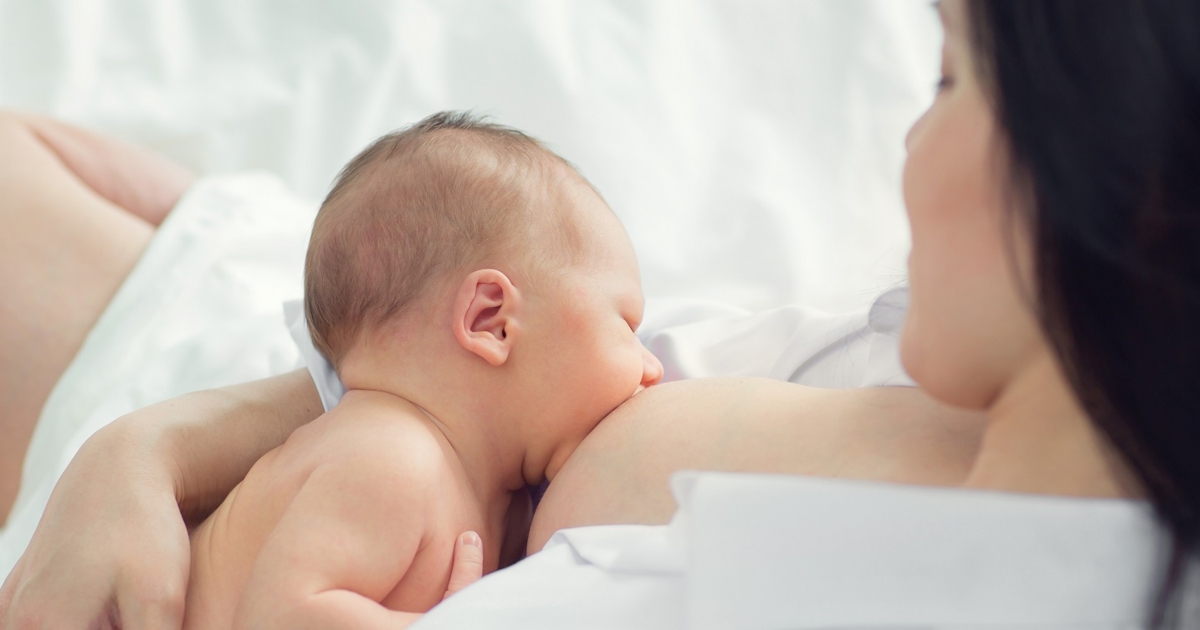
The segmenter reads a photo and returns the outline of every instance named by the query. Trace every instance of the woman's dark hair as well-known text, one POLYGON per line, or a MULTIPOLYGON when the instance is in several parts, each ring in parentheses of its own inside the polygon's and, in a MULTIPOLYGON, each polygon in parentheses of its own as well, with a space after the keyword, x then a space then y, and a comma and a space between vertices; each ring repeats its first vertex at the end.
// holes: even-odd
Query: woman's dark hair
POLYGON ((1020 223, 1029 227, 1035 262, 1036 301, 1043 326, 1061 360, 1076 394, 1095 424, 1132 473, 1174 538, 1153 622, 1157 626, 1177 624, 1186 566, 1200 545, 1200 195, 1200 0, 967 0, 975 63, 1008 146, 1007 172, 1013 192, 1027 200, 1020 223))

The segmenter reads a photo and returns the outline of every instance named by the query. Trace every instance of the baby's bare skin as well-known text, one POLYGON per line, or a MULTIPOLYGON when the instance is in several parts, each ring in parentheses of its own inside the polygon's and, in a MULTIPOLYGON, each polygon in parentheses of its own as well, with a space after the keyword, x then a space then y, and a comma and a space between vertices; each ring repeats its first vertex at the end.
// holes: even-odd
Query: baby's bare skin
POLYGON ((451 578, 455 540, 462 531, 478 531, 489 554, 481 570, 495 570, 504 551, 506 517, 516 493, 553 476, 591 429, 622 401, 659 380, 663 368, 635 335, 644 308, 636 258, 627 234, 600 196, 566 163, 516 131, 477 126, 460 116, 440 113, 407 130, 386 136, 353 160, 317 215, 307 259, 305 311, 315 343, 334 365, 348 392, 334 411, 294 434, 281 448, 268 454, 192 538, 194 565, 186 605, 189 628, 402 628, 441 599, 451 578), (525 208, 517 223, 530 228, 500 237, 480 222, 493 215, 493 198, 503 193, 525 208), (447 271, 422 271, 423 257, 397 258, 396 254, 421 250, 442 257, 447 271), (414 289, 396 278, 421 277, 425 285, 398 307, 392 298, 414 289), (512 142, 541 157, 532 165, 510 151, 512 142), (442 242, 409 243, 411 234, 439 234, 442 242), (426 201, 445 211, 425 213, 426 201))
MULTIPOLYGON (((476 500, 453 450, 430 420, 415 406, 394 396, 376 392, 351 391, 337 408, 294 432, 286 442, 262 457, 218 509, 191 533, 192 559, 184 628, 258 627, 259 612, 295 611, 307 626, 322 627, 321 617, 335 615, 341 625, 353 626, 360 614, 402 626, 418 617, 384 610, 423 613, 441 600, 447 589, 455 540, 462 531, 477 531, 483 540, 485 572, 497 569, 509 502, 500 500, 485 506, 476 500)), ((285 627, 302 627, 299 618, 285 627)))

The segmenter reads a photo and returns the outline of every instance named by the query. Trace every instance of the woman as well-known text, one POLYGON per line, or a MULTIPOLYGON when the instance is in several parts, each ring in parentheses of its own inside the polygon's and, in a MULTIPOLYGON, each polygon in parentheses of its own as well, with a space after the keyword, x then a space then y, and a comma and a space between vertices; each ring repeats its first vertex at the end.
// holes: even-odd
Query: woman
MULTIPOLYGON (((1148 498, 1172 537, 1173 550, 1157 612, 1170 611, 1184 563, 1196 549, 1200 436, 1188 423, 1200 415, 1200 341, 1190 327, 1200 318, 1200 154, 1200 3, 1165 0, 1110 2, 945 0, 940 7, 947 33, 938 98, 910 134, 904 193, 914 234, 910 270, 912 302, 901 345, 905 366, 924 392, 943 403, 985 412, 981 440, 915 438, 885 444, 854 421, 858 452, 887 458, 893 479, 1065 497, 1148 498)), ((177 612, 179 585, 161 567, 183 575, 180 541, 147 534, 118 552, 97 551, 98 533, 80 524, 89 506, 118 512, 92 516, 112 528, 149 517, 181 527, 173 513, 176 497, 187 507, 209 505, 229 488, 253 458, 305 420, 274 400, 302 391, 302 377, 289 375, 243 390, 246 411, 261 403, 279 422, 270 429, 208 414, 174 418, 193 439, 188 450, 154 444, 164 433, 126 428, 107 432, 81 453, 78 469, 59 486, 40 533, 0 600, 21 593, 11 606, 27 620, 50 619, 55 607, 76 606, 74 619, 89 619, 113 597, 123 618, 138 610, 177 612), (99 500, 82 472, 99 469, 100 453, 121 453, 121 461, 144 468, 141 489, 109 488, 99 500), (86 576, 85 601, 58 602, 53 589, 77 587, 67 573, 86 576), (236 443, 213 428, 224 423, 242 441, 236 443), (180 457, 175 470, 154 458, 180 457)), ((530 548, 559 526, 596 522, 656 522, 665 516, 657 489, 664 470, 674 467, 730 468, 732 460, 755 461, 711 448, 726 431, 760 431, 756 418, 790 408, 801 418, 825 411, 865 415, 880 409, 836 393, 818 397, 780 384, 684 384, 648 391, 614 413, 581 447, 548 493, 535 520, 530 548), (661 445, 677 445, 682 434, 692 440, 673 461, 663 462, 661 445), (755 404, 735 419, 712 414, 741 404, 755 404)), ((805 439, 782 431, 794 456, 740 466, 809 473, 828 472, 805 464, 805 439)), ((935 407, 916 399, 884 401, 920 428, 943 421, 935 407)), ((844 424, 816 422, 811 435, 845 437, 844 424)), ((132 484, 136 473, 117 471, 115 484, 132 484)))

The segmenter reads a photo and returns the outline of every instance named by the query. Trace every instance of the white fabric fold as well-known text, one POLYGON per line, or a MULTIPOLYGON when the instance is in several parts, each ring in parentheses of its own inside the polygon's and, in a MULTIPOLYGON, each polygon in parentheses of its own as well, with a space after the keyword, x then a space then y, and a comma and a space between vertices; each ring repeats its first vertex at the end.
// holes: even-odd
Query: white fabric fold
POLYGON ((673 476, 672 485, 679 508, 669 526, 590 526, 557 532, 544 549, 511 568, 490 575, 434 609, 414 628, 428 630, 472 627, 503 630, 554 628, 686 628, 697 630, 808 628, 930 629, 951 630, 1009 628, 1116 630, 1144 626, 1166 539, 1146 502, 1072 499, 786 476, 684 471, 673 476))
POLYGON ((324 356, 315 348, 306 320, 302 300, 291 300, 283 303, 284 321, 300 355, 300 363, 306 367, 315 385, 325 410, 329 411, 340 401, 346 390, 332 366, 324 356))
POLYGON ((688 503, 686 627, 701 630, 733 628, 910 627, 955 627, 988 624, 1003 627, 1130 627, 1146 621, 1152 586, 1157 582, 1162 539, 1149 505, 1128 501, 1071 499, 782 476, 695 473, 688 503))

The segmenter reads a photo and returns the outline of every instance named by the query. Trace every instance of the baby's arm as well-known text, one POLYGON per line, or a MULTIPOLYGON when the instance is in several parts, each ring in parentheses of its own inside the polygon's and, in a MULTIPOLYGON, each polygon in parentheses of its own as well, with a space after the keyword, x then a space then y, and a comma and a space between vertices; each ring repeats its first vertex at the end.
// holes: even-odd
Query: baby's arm
POLYGON ((419 458, 397 457, 398 450, 374 446, 360 457, 338 459, 315 469, 269 538, 256 561, 235 616, 235 628, 407 628, 421 614, 392 611, 377 603, 390 593, 409 568, 425 533, 430 472, 420 465, 419 458))

